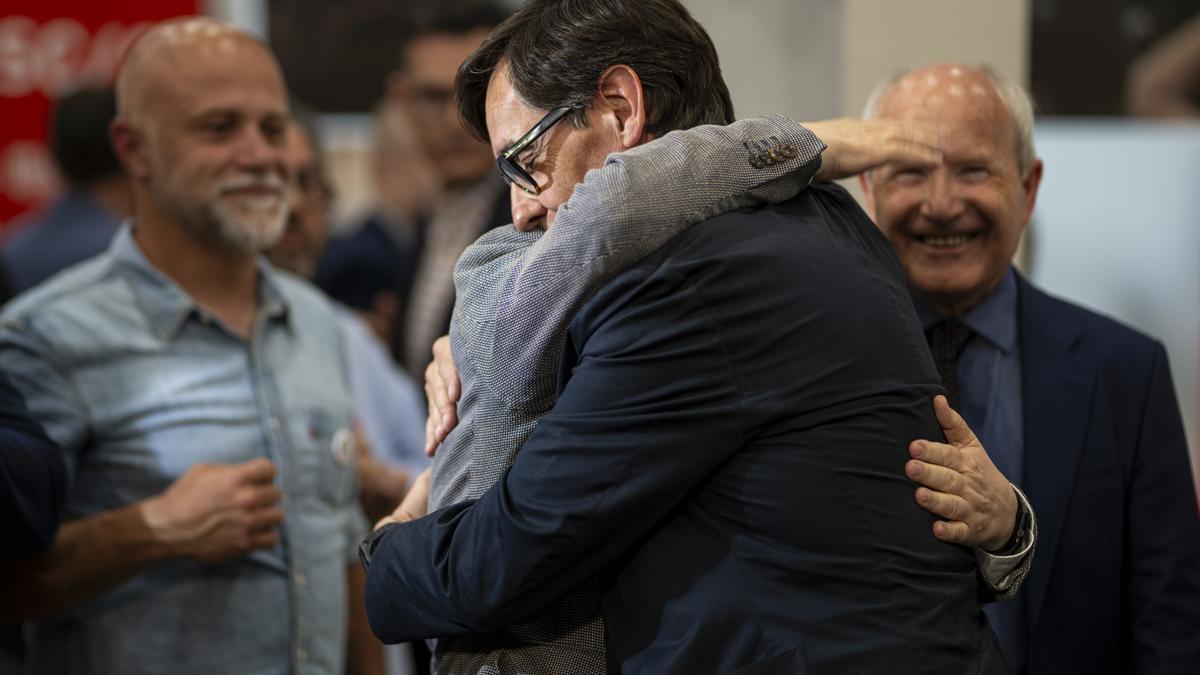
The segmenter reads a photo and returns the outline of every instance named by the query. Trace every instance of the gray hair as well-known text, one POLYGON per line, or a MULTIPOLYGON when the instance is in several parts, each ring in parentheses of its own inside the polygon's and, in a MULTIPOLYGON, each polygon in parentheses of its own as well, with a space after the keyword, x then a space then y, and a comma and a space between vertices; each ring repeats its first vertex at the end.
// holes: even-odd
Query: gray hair
MULTIPOLYGON (((998 72, 989 65, 971 67, 986 77, 1007 111, 1014 126, 1018 164, 1022 175, 1027 175, 1036 158, 1033 139, 1034 111, 1033 102, 1025 89, 1014 80, 998 72)), ((883 100, 900 80, 915 72, 920 68, 903 71, 882 80, 874 87, 867 99, 862 116, 865 120, 874 117, 883 100)))

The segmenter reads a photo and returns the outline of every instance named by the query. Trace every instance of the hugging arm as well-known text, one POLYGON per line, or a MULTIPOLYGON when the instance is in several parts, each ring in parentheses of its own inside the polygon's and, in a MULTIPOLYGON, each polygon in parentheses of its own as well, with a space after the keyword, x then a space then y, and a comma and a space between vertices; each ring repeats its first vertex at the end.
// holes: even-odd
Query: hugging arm
POLYGON ((373 630, 386 642, 478 632, 518 623, 537 615, 603 569, 638 540, 744 442, 738 393, 722 342, 695 290, 675 274, 652 278, 632 270, 604 288, 595 302, 606 310, 583 341, 569 382, 552 411, 543 416, 506 475, 477 501, 458 504, 413 521, 379 529, 368 573, 367 608, 373 630))
POLYGON ((610 156, 601 168, 590 171, 560 211, 553 227, 541 237, 504 228, 485 236, 460 259, 455 273, 458 295, 457 318, 469 324, 461 326, 465 344, 488 388, 515 407, 545 412, 553 403, 554 371, 566 326, 581 306, 606 282, 692 225, 725 212, 750 205, 786 201, 808 186, 819 168, 824 144, 811 132, 789 119, 776 116, 739 121, 729 126, 704 126, 670 133, 647 144, 610 156))

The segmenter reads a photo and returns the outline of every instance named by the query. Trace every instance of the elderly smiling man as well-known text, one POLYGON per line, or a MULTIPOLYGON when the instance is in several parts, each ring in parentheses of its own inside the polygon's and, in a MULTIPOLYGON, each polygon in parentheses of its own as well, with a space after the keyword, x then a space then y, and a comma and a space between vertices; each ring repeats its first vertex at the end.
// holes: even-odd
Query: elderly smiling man
POLYGON ((935 353, 947 355, 946 345, 956 344, 960 355, 942 360, 948 389, 961 400, 956 405, 990 450, 1001 470, 1028 493, 1043 521, 1043 551, 1014 600, 989 607, 1011 673, 1192 673, 1200 664, 1200 528, 1184 430, 1163 344, 1112 320, 1045 294, 1016 272, 1010 263, 1036 200, 1044 165, 1034 150, 1032 105, 1020 86, 990 70, 937 63, 882 84, 868 109, 873 118, 938 125, 945 132, 944 161, 933 167, 902 163, 882 168, 862 178, 870 210, 896 249, 935 353))
MULTIPOLYGON (((555 406, 536 424, 504 479, 481 495, 413 522, 385 525, 369 542, 368 610, 377 633, 389 640, 491 632, 536 616, 589 580, 595 580, 608 632, 607 667, 632 672, 725 672, 751 666, 757 672, 912 670, 999 672, 1003 667, 992 635, 976 604, 977 583, 970 551, 929 537, 931 517, 912 502, 912 487, 901 471, 910 439, 941 436, 931 403, 938 379, 889 244, 842 190, 821 184, 777 205, 735 211, 701 222, 614 276, 577 312, 567 330, 555 406)), ((731 121, 732 111, 710 40, 676 1, 587 3, 529 2, 495 32, 462 68, 458 94, 468 123, 489 139, 513 188, 516 227, 562 231, 581 180, 611 153, 629 150, 678 128, 731 121)), ((728 170, 761 170, 806 155, 802 141, 766 137, 728 170)), ((989 533, 989 546, 1002 546, 1012 531, 1012 522, 989 533)))

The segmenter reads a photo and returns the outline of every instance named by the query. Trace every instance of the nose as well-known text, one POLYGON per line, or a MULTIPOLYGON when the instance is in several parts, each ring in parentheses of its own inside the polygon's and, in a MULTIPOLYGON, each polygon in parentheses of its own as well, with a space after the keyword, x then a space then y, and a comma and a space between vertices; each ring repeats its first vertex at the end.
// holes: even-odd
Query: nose
POLYGON ((514 226, 521 231, 531 231, 537 228, 544 228, 546 224, 547 210, 536 197, 525 192, 515 186, 510 186, 511 209, 514 226))
POLYGON ((930 179, 926 184, 926 193, 922 203, 921 214, 931 221, 940 222, 952 221, 963 213, 963 201, 959 198, 955 181, 944 168, 934 172, 930 179))
POLYGON ((237 156, 238 162, 243 168, 264 171, 270 169, 276 169, 282 177, 288 177, 288 172, 284 170, 283 155, 281 143, 267 136, 259 128, 249 128, 242 136, 238 149, 237 156))

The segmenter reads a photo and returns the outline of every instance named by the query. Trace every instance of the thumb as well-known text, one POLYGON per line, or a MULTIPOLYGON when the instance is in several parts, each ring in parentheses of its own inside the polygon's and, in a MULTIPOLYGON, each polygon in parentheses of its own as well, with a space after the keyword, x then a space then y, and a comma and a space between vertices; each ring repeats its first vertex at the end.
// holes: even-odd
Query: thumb
POLYGON ((275 473, 275 467, 269 459, 265 458, 259 458, 236 465, 241 479, 248 482, 268 482, 273 480, 275 473))
POLYGON ((961 448, 976 443, 976 437, 964 420, 956 411, 951 408, 945 396, 939 395, 934 398, 935 414, 946 438, 949 443, 961 448))

